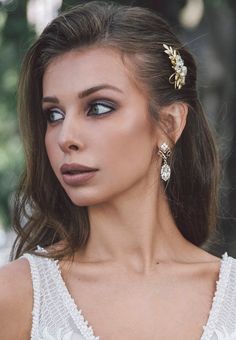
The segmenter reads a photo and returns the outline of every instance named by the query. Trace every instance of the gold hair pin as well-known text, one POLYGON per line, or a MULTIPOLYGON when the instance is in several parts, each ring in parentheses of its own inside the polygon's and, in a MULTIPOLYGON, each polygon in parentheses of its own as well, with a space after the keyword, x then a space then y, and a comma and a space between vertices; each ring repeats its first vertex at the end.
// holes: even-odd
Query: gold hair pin
POLYGON ((175 71, 169 78, 169 80, 170 84, 174 84, 176 90, 177 89, 181 89, 184 84, 185 86, 185 80, 187 73, 187 68, 184 64, 184 62, 178 51, 170 46, 168 46, 165 44, 163 44, 164 49, 165 48, 164 52, 168 55, 172 65, 172 67, 175 71))

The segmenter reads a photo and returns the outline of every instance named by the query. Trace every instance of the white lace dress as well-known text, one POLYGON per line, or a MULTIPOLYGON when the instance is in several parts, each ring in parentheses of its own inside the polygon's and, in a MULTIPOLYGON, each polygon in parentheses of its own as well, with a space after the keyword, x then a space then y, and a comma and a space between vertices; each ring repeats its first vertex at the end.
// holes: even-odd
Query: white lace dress
MULTIPOLYGON (((22 257, 27 258, 30 264, 32 278, 34 297, 34 304, 32 314, 32 320, 31 340, 100 340, 99 336, 95 335, 92 328, 84 318, 81 310, 77 307, 66 286, 61 275, 60 269, 57 261, 25 253, 22 257)), ((207 324, 203 328, 203 333, 200 340, 236 340, 236 260, 228 256, 226 252, 222 257, 219 278, 216 284, 216 290, 207 324)), ((42 248, 38 247, 39 251, 46 251, 42 248)))

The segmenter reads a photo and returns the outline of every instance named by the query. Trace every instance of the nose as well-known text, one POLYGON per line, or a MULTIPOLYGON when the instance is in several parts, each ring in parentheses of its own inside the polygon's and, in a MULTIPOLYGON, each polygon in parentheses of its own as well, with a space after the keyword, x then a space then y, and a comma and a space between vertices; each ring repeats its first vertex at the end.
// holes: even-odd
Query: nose
POLYGON ((81 150, 83 146, 81 139, 81 136, 80 131, 81 131, 79 122, 77 122, 76 118, 69 114, 66 114, 66 115, 61 125, 61 128, 59 134, 58 142, 59 146, 63 152, 68 153, 68 152, 81 150))

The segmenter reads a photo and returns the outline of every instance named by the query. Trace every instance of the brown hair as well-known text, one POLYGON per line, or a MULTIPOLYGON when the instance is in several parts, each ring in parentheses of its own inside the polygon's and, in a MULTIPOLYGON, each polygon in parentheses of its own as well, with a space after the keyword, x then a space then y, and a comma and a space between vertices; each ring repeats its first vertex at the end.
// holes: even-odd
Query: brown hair
POLYGON ((192 56, 171 31, 167 23, 156 14, 147 9, 136 7, 124 6, 109 2, 97 1, 90 1, 85 4, 79 5, 55 18, 44 30, 25 56, 19 87, 19 111, 20 127, 24 145, 26 160, 26 168, 16 195, 13 225, 18 235, 12 249, 11 258, 17 258, 25 252, 34 252, 37 245, 44 247, 65 239, 69 245, 50 254, 55 258, 74 255, 75 250, 86 245, 90 229, 87 208, 75 206, 64 191, 53 172, 48 159, 44 143, 46 121, 42 113, 41 103, 42 93, 42 78, 46 67, 55 57, 73 49, 85 48, 89 46, 113 47, 134 62, 136 79, 147 87, 150 98, 150 115, 158 121, 158 108, 177 101, 185 102, 189 109, 186 126, 174 148, 172 160, 172 174, 166 190, 171 210, 177 225, 183 236, 192 243, 199 246, 208 238, 210 229, 215 223, 217 203, 217 190, 218 168, 215 146, 198 98, 196 88, 196 66, 192 56), (163 43, 176 48, 180 53, 188 70, 186 85, 179 90, 169 83, 169 78, 173 71, 168 57, 164 52, 163 43))

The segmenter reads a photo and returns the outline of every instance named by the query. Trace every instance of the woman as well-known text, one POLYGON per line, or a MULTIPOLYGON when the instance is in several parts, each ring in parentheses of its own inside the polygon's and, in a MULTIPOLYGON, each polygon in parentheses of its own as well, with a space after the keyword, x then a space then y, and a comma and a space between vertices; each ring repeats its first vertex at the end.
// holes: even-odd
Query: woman
POLYGON ((162 339, 236 339, 236 261, 225 254, 221 260, 201 249, 215 223, 217 195, 217 158, 213 140, 199 102, 196 89, 196 68, 192 56, 180 43, 165 22, 149 10, 103 2, 91 1, 60 15, 48 25, 26 55, 21 75, 19 101, 20 125, 26 154, 26 168, 16 200, 14 226, 18 234, 12 253, 12 262, 0 270, 0 339, 72 339, 133 340, 162 339))

